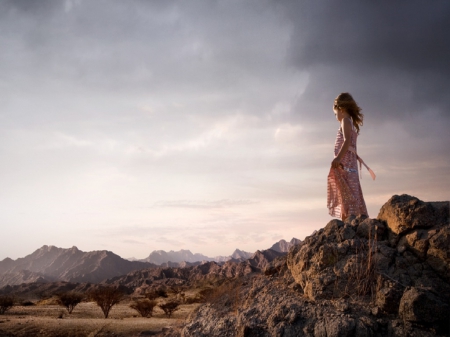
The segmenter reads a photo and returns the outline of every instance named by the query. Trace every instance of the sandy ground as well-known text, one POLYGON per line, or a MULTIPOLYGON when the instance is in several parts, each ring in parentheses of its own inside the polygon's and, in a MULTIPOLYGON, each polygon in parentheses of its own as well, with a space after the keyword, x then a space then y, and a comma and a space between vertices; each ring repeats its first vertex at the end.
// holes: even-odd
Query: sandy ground
POLYGON ((101 310, 94 302, 79 303, 70 316, 65 308, 55 305, 15 306, 5 314, 0 316, 0 336, 18 336, 22 337, 43 336, 67 336, 76 337, 87 336, 91 337, 110 336, 150 336, 164 328, 172 327, 177 328, 182 327, 188 315, 196 308, 199 304, 185 304, 180 306, 180 310, 176 311, 169 320, 162 310, 156 307, 152 318, 143 318, 134 310, 129 307, 129 303, 120 303, 111 309, 108 319, 105 319, 101 310))

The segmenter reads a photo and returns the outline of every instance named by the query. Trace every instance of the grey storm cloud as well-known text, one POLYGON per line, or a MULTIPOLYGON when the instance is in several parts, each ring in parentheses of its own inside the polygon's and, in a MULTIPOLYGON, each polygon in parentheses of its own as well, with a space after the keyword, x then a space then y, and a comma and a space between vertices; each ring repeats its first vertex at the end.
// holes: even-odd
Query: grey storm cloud
MULTIPOLYGON (((264 28, 263 23, 272 21, 273 16, 270 3, 265 2, 256 16, 251 13, 256 2, 226 5, 220 2, 198 1, 183 2, 167 1, 162 2, 130 1, 35 1, 18 0, 1 3, 3 40, 9 47, 9 52, 3 53, 4 61, 11 61, 16 67, 1 69, 13 79, 18 67, 29 67, 30 75, 34 73, 42 80, 51 77, 57 77, 90 86, 110 90, 122 90, 127 88, 143 92, 162 93, 167 90, 194 91, 195 88, 206 89, 214 88, 223 90, 230 86, 244 85, 241 79, 246 79, 245 72, 264 65, 265 59, 261 56, 255 64, 253 56, 255 46, 263 55, 272 45, 266 45, 266 37, 272 36, 272 41, 277 39, 277 30, 264 28), (8 45, 8 37, 12 35, 16 37, 8 45), (16 38, 20 30, 20 39, 16 38), (219 62, 222 58, 223 67, 219 62)), ((271 71, 269 63, 265 72, 271 71)))
MULTIPOLYGON (((400 119, 412 114, 421 114, 428 110, 433 110, 444 117, 446 125, 450 127, 450 97, 448 83, 450 76, 450 40, 448 36, 450 29, 450 3, 446 1, 425 2, 421 1, 387 1, 369 2, 347 1, 293 1, 285 2, 287 13, 294 27, 291 42, 289 60, 298 67, 309 71, 311 81, 304 95, 305 100, 301 104, 307 104, 308 97, 334 97, 343 90, 352 92, 357 100, 362 100, 371 111, 379 117, 390 120, 400 119)), ((328 99, 326 108, 331 104, 328 99)))

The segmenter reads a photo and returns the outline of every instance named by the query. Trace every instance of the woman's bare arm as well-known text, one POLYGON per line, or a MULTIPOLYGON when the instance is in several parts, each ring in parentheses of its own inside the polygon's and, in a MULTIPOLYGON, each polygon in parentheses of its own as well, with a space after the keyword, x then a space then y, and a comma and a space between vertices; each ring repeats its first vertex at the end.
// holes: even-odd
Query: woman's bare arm
POLYGON ((344 141, 342 146, 338 154, 334 160, 332 161, 332 165, 330 165, 334 168, 338 168, 341 164, 340 163, 345 154, 346 154, 351 143, 351 139, 352 123, 348 118, 343 118, 341 122, 341 129, 343 133, 344 141))

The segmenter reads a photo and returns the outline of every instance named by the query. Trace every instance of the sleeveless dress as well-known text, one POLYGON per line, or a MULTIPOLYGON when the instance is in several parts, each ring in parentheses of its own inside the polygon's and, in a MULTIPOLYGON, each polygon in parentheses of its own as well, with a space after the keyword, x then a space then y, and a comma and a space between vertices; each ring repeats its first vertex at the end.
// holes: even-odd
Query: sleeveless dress
MULTIPOLYGON (((363 161, 357 154, 356 145, 358 135, 351 119, 349 118, 352 124, 351 136, 349 149, 342 158, 341 163, 343 167, 335 168, 331 168, 328 176, 327 197, 327 206, 329 210, 329 214, 334 217, 341 217, 343 213, 345 216, 356 215, 364 215, 368 216, 366 205, 363 196, 358 174, 358 168, 357 161, 364 165, 369 171, 373 179, 375 179, 375 174, 363 161)), ((340 127, 335 142, 334 155, 335 159, 344 142, 344 136, 340 127)))

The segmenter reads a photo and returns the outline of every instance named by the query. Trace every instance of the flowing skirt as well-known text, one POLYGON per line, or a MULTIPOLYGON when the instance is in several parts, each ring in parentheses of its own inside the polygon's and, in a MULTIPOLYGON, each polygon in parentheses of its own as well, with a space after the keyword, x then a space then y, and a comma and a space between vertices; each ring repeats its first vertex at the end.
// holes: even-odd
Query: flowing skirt
POLYGON ((329 210, 329 214, 332 216, 341 218, 343 214, 346 218, 351 215, 364 215, 368 216, 367 209, 363 197, 357 170, 348 171, 341 168, 331 168, 328 176, 327 199, 327 206, 329 210))

